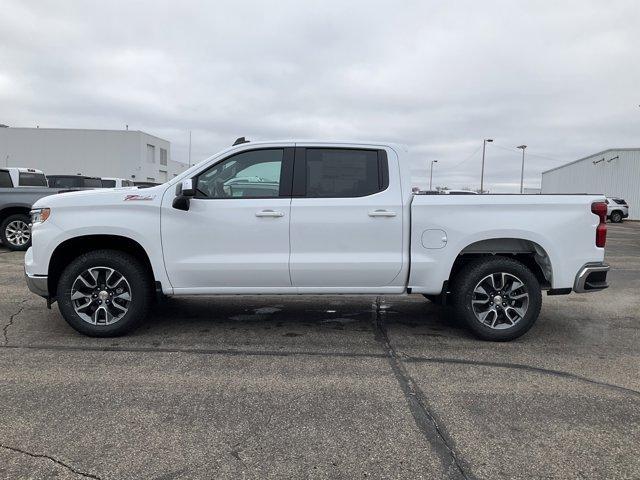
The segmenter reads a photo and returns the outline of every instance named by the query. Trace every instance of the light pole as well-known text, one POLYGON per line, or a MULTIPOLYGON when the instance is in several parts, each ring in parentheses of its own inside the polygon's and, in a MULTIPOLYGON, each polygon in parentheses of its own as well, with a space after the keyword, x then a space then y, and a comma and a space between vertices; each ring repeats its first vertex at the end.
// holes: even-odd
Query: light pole
POLYGON ((481 180, 480 191, 481 195, 484 191, 483 186, 484 168, 485 162, 485 157, 486 143, 490 143, 493 142, 493 139, 484 139, 483 142, 482 164, 481 175, 481 180))
POLYGON ((523 194, 523 184, 524 168, 525 154, 525 150, 527 147, 527 145, 521 145, 516 148, 523 150, 522 151, 522 162, 521 175, 520 190, 520 194, 523 194))
POLYGON ((439 161, 437 160, 432 160, 430 166, 430 184, 429 188, 430 192, 432 189, 432 185, 433 167, 434 163, 436 163, 439 161))

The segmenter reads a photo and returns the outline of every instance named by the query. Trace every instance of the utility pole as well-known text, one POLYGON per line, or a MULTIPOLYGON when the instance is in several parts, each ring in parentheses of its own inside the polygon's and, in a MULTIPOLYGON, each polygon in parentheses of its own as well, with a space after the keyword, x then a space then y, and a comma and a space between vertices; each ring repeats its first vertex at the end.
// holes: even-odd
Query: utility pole
POLYGON ((523 150, 522 151, 522 162, 521 175, 520 190, 520 194, 523 194, 523 182, 524 170, 525 154, 525 150, 527 147, 527 145, 521 145, 516 148, 523 150))
POLYGON ((192 133, 190 129, 189 134, 189 143, 188 158, 188 162, 190 168, 191 166, 191 156, 192 138, 192 133))
POLYGON ((433 169, 434 163, 436 163, 439 161, 437 160, 432 160, 430 166, 430 181, 429 188, 430 192, 432 189, 432 185, 433 169))
POLYGON ((484 173, 485 157, 486 144, 489 143, 493 142, 493 139, 484 139, 483 142, 482 164, 481 173, 481 178, 480 191, 481 195, 484 191, 483 184, 484 173))

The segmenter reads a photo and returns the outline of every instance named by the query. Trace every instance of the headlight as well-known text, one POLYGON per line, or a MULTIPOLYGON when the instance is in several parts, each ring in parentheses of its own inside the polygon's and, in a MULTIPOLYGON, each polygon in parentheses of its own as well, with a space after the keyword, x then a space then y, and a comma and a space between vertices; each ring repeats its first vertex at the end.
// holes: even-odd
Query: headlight
POLYGON ((31 223, 34 224, 41 223, 45 221, 49 218, 50 214, 50 208, 37 208, 39 209, 34 209, 30 211, 31 217, 31 223))

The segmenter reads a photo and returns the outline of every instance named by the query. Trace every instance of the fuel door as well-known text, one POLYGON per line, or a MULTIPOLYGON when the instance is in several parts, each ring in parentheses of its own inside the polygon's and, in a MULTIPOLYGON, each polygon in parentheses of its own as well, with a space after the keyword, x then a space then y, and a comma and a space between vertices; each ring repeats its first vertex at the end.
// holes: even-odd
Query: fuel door
POLYGON ((441 249, 445 247, 447 243, 447 236, 445 231, 440 229, 429 229, 424 231, 422 235, 421 242, 424 248, 429 249, 441 249))

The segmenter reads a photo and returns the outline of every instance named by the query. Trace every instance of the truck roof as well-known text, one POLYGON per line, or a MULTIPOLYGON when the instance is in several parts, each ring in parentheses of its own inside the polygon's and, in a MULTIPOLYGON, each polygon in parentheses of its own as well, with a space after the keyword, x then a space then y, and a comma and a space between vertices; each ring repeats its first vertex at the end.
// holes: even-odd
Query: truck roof
POLYGON ((316 144, 320 145, 324 144, 331 145, 349 145, 372 146, 385 146, 404 151, 408 150, 407 146, 403 144, 393 142, 385 141, 359 140, 339 140, 294 138, 292 139, 264 140, 258 140, 254 141, 250 139, 238 144, 243 146, 270 144, 285 144, 289 143, 304 144, 316 144))
POLYGON ((43 171, 37 169, 25 167, 0 167, 0 170, 5 171, 15 171, 25 173, 32 173, 43 174, 43 171))

